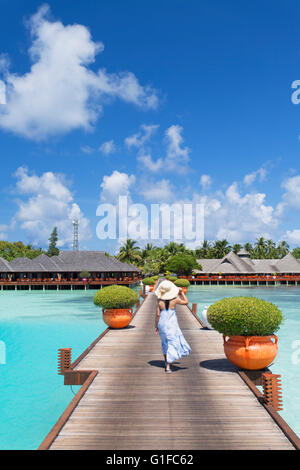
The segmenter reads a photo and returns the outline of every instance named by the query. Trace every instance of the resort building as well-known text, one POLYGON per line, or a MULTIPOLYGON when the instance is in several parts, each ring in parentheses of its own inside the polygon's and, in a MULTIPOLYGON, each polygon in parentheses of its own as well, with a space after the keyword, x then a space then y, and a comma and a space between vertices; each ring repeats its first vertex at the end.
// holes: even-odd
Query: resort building
POLYGON ((249 254, 244 248, 236 254, 231 252, 221 259, 197 259, 198 263, 202 266, 202 271, 195 270, 195 275, 188 278, 198 284, 241 284, 246 285, 293 284, 297 285, 300 280, 300 261, 294 257, 290 252, 283 259, 251 259, 249 254))
POLYGON ((49 288, 62 286, 69 287, 91 286, 97 288, 102 285, 111 284, 122 284, 127 285, 135 283, 139 281, 141 277, 139 269, 129 264, 121 262, 115 258, 107 255, 102 251, 63 251, 57 256, 49 257, 43 254, 33 259, 23 258, 17 258, 10 262, 0 258, 0 282, 1 288, 17 287, 21 285, 35 286, 41 288, 48 286, 49 288), (79 276, 82 271, 87 271, 91 276, 83 283, 79 276))

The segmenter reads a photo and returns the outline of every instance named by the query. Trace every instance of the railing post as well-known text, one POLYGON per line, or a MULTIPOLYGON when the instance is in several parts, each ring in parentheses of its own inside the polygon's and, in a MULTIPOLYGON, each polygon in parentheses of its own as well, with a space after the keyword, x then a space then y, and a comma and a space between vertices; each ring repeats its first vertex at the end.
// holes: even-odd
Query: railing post
POLYGON ((192 311, 194 315, 197 315, 197 303, 193 303, 192 306, 192 311))
POLYGON ((263 388, 265 401, 267 405, 271 405, 277 412, 283 409, 282 402, 282 395, 281 376, 278 374, 266 373, 262 373, 263 383, 263 388))
POLYGON ((62 348, 58 350, 58 375, 64 375, 64 372, 71 369, 71 363, 72 349, 70 348, 62 348))

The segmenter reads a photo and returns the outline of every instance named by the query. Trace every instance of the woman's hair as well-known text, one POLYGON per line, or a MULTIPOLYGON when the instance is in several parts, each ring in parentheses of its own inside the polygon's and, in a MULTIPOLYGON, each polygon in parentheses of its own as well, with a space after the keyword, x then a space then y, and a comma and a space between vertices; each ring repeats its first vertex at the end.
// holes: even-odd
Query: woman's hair
POLYGON ((165 309, 168 310, 169 308, 169 303, 176 298, 178 297, 173 297, 175 298, 167 300, 159 299, 158 300, 159 303, 160 301, 164 302, 165 306, 165 309))

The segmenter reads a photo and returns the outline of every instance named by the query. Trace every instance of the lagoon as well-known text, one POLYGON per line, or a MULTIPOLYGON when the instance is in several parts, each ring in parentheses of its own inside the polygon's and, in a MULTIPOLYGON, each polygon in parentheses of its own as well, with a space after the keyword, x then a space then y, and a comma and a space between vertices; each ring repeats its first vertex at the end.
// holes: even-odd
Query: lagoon
POLYGON ((63 377, 57 375, 57 349, 63 347, 72 347, 73 361, 97 337, 106 329, 100 310, 92 302, 95 291, 83 291, 3 291, 0 296, 0 339, 1 343, 0 372, 0 450, 15 449, 36 449, 58 419, 72 399, 79 387, 63 386, 63 377))
MULTIPOLYGON (((105 330, 106 326, 103 321, 100 309, 94 306, 92 299, 95 291, 2 291, 0 297, 0 449, 36 449, 68 405, 79 387, 63 386, 63 377, 57 375, 57 349, 63 347, 72 347, 73 361, 98 336, 105 330)), ((280 413, 296 433, 300 434, 300 287, 264 287, 190 286, 188 293, 189 302, 198 304, 199 317, 204 307, 222 298, 240 295, 252 295, 274 303, 282 310, 285 320, 278 333, 279 341, 279 351, 271 370, 282 375, 284 410, 280 413)))
POLYGON ((282 376, 283 408, 280 414, 294 431, 300 436, 300 287, 274 287, 202 286, 190 286, 187 295, 189 302, 198 304, 198 315, 201 319, 201 313, 205 306, 209 306, 216 301, 226 297, 241 296, 254 296, 273 303, 281 309, 284 317, 284 322, 276 334, 279 338, 278 347, 278 352, 274 362, 270 367, 271 371, 282 376))

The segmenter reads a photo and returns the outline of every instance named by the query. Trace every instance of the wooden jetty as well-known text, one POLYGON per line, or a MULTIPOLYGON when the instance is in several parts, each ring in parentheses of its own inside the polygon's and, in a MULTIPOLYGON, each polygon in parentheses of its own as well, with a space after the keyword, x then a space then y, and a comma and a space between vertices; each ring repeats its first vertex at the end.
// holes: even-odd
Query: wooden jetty
POLYGON ((192 349, 192 355, 175 362, 173 374, 165 374, 160 345, 160 339, 154 330, 155 295, 150 293, 142 304, 129 327, 122 330, 109 330, 76 363, 75 370, 86 371, 87 379, 70 406, 42 443, 40 449, 69 450, 141 450, 154 449, 181 450, 192 449, 219 450, 225 449, 244 450, 295 449, 300 441, 283 420, 279 425, 274 416, 259 400, 257 395, 249 388, 247 381, 225 357, 223 352, 222 337, 216 332, 202 328, 188 306, 179 306, 177 310, 178 320, 184 334, 192 349))

